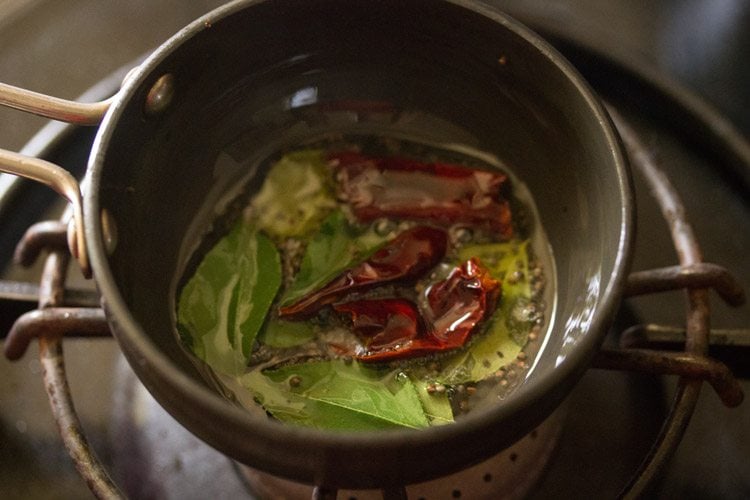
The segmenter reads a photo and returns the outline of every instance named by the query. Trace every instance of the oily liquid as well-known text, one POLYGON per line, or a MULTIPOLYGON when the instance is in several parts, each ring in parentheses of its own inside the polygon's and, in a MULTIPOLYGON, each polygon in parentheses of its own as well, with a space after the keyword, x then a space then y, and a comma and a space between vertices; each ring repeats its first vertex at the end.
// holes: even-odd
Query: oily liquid
MULTIPOLYGON (((197 246, 183 251, 186 272, 176 287, 177 294, 206 251, 219 239, 250 204, 269 165, 288 152, 309 149, 322 149, 326 151, 356 150, 373 157, 392 156, 413 158, 426 163, 431 162, 452 163, 485 170, 498 169, 510 176, 512 190, 512 207, 515 231, 519 238, 529 240, 527 251, 529 258, 528 280, 531 286, 531 293, 523 309, 513 313, 525 315, 522 336, 526 341, 514 359, 503 360, 502 366, 475 383, 446 384, 427 382, 427 393, 448 393, 455 418, 466 412, 502 400, 522 382, 534 368, 534 362, 543 348, 555 299, 554 262, 530 192, 508 167, 495 158, 469 147, 420 141, 397 134, 348 132, 328 132, 303 141, 297 141, 290 147, 280 148, 250 169, 250 179, 243 182, 240 188, 218 200, 201 221, 220 211, 221 216, 213 218, 210 231, 192 241, 201 241, 197 246)), ((257 404, 252 392, 242 385, 241 378, 229 376, 214 370, 204 362, 191 355, 197 367, 206 380, 226 398, 244 407, 250 412, 265 415, 263 408, 257 404)), ((417 359, 395 361, 388 364, 394 378, 406 371, 415 370, 427 379, 441 371, 453 353, 438 353, 417 359)), ((351 335, 344 323, 334 319, 320 330, 322 339, 336 341, 351 335)), ((281 359, 313 357, 321 355, 315 346, 300 346, 297 352, 285 350, 281 359)), ((261 370, 279 362, 278 358, 259 355, 252 359, 246 371, 261 370)), ((472 239, 483 237, 450 226, 447 233, 460 239, 462 245, 481 243, 472 239)), ((462 349, 469 349, 473 340, 483 335, 482 324, 462 349)), ((390 226, 400 221, 386 221, 390 226)), ((290 278, 286 269, 285 282, 290 278)), ((376 220, 373 225, 385 223, 376 220)), ((195 226, 196 235, 201 230, 195 226)), ((218 162, 217 169, 224 168, 218 162)))

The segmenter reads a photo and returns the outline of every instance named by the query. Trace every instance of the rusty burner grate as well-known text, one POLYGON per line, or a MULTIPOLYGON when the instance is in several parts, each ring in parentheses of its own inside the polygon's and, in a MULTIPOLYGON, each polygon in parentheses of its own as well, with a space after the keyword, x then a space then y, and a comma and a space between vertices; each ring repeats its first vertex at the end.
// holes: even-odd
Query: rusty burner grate
MULTIPOLYGON (((674 266, 631 273, 628 279, 625 295, 629 297, 685 288, 687 297, 685 328, 654 325, 638 325, 621 332, 619 348, 602 348, 592 362, 592 368, 679 376, 678 383, 673 402, 651 449, 620 495, 624 497, 640 497, 659 473, 678 446, 695 408, 703 381, 710 383, 726 406, 733 407, 741 403, 744 396, 740 385, 727 365, 708 356, 709 345, 713 343, 733 347, 750 346, 750 330, 711 331, 709 324, 710 316, 709 288, 713 288, 724 301, 733 306, 741 305, 745 299, 743 290, 726 269, 717 265, 703 262, 700 249, 692 228, 686 218, 682 202, 669 181, 631 127, 610 106, 609 111, 620 133, 633 165, 645 179, 669 227, 680 264, 674 266)), ((16 321, 5 342, 5 355, 10 359, 20 359, 32 339, 38 338, 45 386, 60 435, 78 471, 94 494, 100 498, 122 497, 121 493, 95 455, 84 436, 74 407, 65 372, 62 340, 64 336, 110 336, 102 309, 77 306, 76 295, 65 290, 65 276, 70 257, 66 250, 66 225, 61 222, 42 222, 32 226, 18 245, 15 259, 23 265, 30 265, 45 250, 49 251, 38 291, 38 309, 25 314, 16 321)), ((313 499, 335 498, 337 491, 319 487, 313 490, 313 499)), ((382 492, 385 498, 407 498, 404 488, 382 492)))

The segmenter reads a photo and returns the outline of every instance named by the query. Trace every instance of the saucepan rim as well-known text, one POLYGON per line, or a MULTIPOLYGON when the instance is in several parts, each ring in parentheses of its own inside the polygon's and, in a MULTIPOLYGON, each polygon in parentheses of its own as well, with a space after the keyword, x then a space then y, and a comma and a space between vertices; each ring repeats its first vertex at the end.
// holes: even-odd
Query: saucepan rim
POLYGON ((84 225, 92 268, 110 321, 117 323, 116 335, 135 371, 147 370, 170 382, 176 398, 188 397, 196 403, 196 410, 211 415, 219 415, 233 427, 251 430, 255 434, 283 445, 303 443, 307 447, 324 446, 329 449, 350 450, 356 447, 394 448, 403 447, 405 442, 417 446, 483 432, 489 424, 525 411, 541 398, 547 397, 553 387, 561 380, 575 380, 585 371, 598 348, 620 302, 631 260, 635 225, 633 188, 628 165, 615 128, 597 96, 573 66, 543 39, 516 21, 490 7, 465 0, 444 0, 449 3, 467 8, 492 20, 534 46, 573 83, 585 101, 588 113, 598 122, 611 157, 611 168, 615 169, 621 221, 617 251, 608 284, 599 294, 597 314, 592 318, 589 334, 580 339, 576 350, 565 357, 554 369, 535 374, 535 380, 520 393, 489 409, 468 414, 455 424, 418 430, 403 430, 368 432, 330 432, 281 424, 258 418, 224 400, 220 396, 185 373, 157 347, 134 317, 120 291, 109 263, 107 251, 102 236, 100 183, 102 179, 108 145, 118 130, 118 122, 138 90, 154 77, 154 71, 162 61, 189 39, 203 30, 209 30, 214 23, 237 12, 272 0, 235 0, 198 19, 180 31, 157 49, 131 74, 104 118, 93 144, 87 172, 88 182, 84 194, 84 225))

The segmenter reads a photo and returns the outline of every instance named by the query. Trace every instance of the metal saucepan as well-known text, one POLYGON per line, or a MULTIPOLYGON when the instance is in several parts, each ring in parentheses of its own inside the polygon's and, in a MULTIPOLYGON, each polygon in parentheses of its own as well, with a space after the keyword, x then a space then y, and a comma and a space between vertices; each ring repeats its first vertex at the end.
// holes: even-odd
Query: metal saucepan
MULTIPOLYGON (((590 363, 610 323, 622 295, 633 238, 633 200, 627 165, 615 131, 597 98, 568 62, 535 34, 497 11, 465 0, 238 0, 218 9, 181 30, 132 71, 110 103, 94 105, 93 116, 107 109, 92 149, 80 207, 75 209, 71 245, 85 270, 89 265, 101 294, 109 325, 133 369, 159 402, 187 428, 223 453, 261 470, 302 482, 334 487, 369 488, 413 483, 454 471, 492 455, 530 431, 555 409, 590 363), (509 164, 532 192, 555 257, 556 302, 548 307, 549 334, 532 370, 507 400, 471 413, 455 424, 414 431, 335 433, 294 427, 255 417, 222 398, 206 384, 177 341, 173 322, 175 278, 199 227, 207 227, 218 199, 246 175, 248 166, 284 143, 345 125, 370 121, 373 102, 390 128, 428 140, 448 140, 485 150, 509 164), (232 162, 216 162, 228 154, 232 162)), ((76 181, 57 170, 5 152, 1 169, 51 183, 76 203, 80 196, 76 181)), ((55 104, 47 114, 80 122, 79 106, 55 115, 55 104)), ((5 87, 4 103, 26 102, 25 93, 9 96, 5 87)))

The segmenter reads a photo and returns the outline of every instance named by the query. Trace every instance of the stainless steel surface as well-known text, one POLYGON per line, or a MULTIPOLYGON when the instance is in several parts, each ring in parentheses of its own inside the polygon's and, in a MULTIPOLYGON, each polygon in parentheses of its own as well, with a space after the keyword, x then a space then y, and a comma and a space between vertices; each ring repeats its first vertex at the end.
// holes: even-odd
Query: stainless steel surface
POLYGON ((81 193, 78 182, 71 174, 64 169, 48 161, 0 149, 0 171, 37 181, 50 187, 68 200, 71 205, 73 216, 72 220, 73 228, 68 230, 68 245, 72 255, 76 257, 85 276, 90 276, 90 270, 83 228, 83 214, 81 193))
MULTIPOLYGON (((714 1, 715 11, 699 1, 629 2, 568 1, 554 2, 495 1, 519 17, 537 20, 541 24, 574 32, 600 46, 638 58, 698 89, 750 135, 750 116, 748 102, 748 29, 749 1, 714 1)), ((89 0, 0 0, 0 81, 72 99, 123 64, 133 60, 197 16, 221 2, 206 1, 185 3, 174 0, 117 2, 89 0)), ((40 379, 35 351, 15 365, 0 359, 0 496, 7 498, 79 498, 91 495, 72 467, 54 427, 40 379)), ((750 411, 725 409, 709 391, 704 391, 698 402, 697 413, 666 472, 660 492, 663 497, 706 497, 744 498, 750 495, 750 474, 747 464, 750 411)), ((611 402, 594 389, 602 385, 627 393, 634 386, 632 377, 614 381, 598 371, 588 372, 572 397, 572 406, 586 407, 597 419, 592 425, 587 418, 570 422, 569 435, 588 436, 577 444, 597 457, 598 443, 610 437, 622 454, 621 460, 607 455, 567 467, 568 489, 557 490, 570 494, 579 485, 602 482, 605 473, 587 468, 597 461, 609 472, 627 478, 635 444, 628 438, 623 439, 607 423, 624 421, 648 434, 654 432, 650 422, 658 417, 662 389, 658 388, 634 398, 641 403, 611 402)), ((75 341, 65 343, 71 387, 83 424, 106 463, 111 461, 109 444, 110 400, 117 388, 109 375, 116 364, 117 349, 112 341, 75 341)), ((18 149, 46 122, 42 119, 0 109, 0 147, 18 149)), ((737 237, 707 242, 705 254, 728 253, 737 266, 747 267, 745 240, 737 237)), ((747 327, 747 305, 738 313, 721 307, 715 308, 716 327, 747 327)), ((688 182, 702 182, 707 173, 691 171, 691 175, 676 180, 678 191, 688 182)), ((612 496, 622 485, 596 485, 602 497, 612 496)), ((672 259, 641 255, 642 262, 673 265, 672 259)), ((712 208, 715 198, 729 195, 725 191, 706 193, 706 204, 712 208)), ((675 146, 668 141, 652 144, 667 156, 675 146)), ((564 434, 559 460, 571 458, 564 434)), ((680 172, 678 152, 670 161, 670 173, 680 172)), ((538 496, 546 499, 557 491, 543 485, 538 496)), ((631 307, 651 313, 653 309, 636 302, 631 307)), ((638 238, 660 242, 659 238, 647 232, 638 238)), ((203 477, 206 482, 222 479, 220 475, 203 477)), ((668 380, 663 390, 671 395, 672 382, 668 380)), ((732 214, 721 213, 716 216, 721 219, 732 214)), ((660 311, 669 320, 670 312, 660 311)))
POLYGON ((25 111, 43 117, 81 125, 98 125, 111 103, 109 99, 102 101, 91 103, 66 100, 13 86, 0 82, 0 105, 15 109, 25 111))

